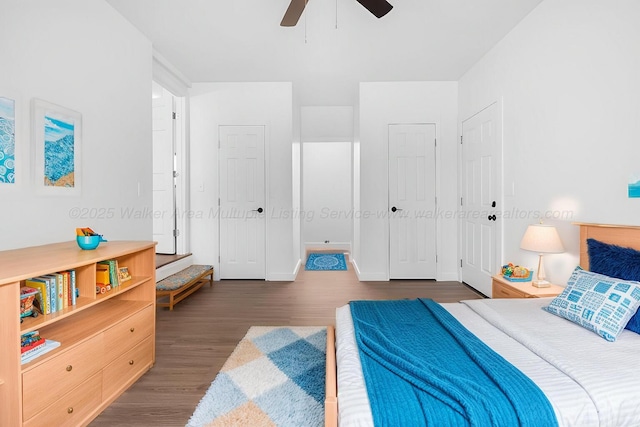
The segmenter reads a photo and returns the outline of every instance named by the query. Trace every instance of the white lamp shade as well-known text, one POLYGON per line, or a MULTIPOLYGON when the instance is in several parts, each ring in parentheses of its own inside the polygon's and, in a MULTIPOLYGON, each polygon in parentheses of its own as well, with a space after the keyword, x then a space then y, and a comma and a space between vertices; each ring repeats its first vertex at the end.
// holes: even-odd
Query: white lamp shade
POLYGON ((564 252, 564 248, 557 231, 555 227, 543 224, 537 224, 533 225, 529 225, 521 241, 520 247, 523 249, 539 253, 560 253, 564 252))

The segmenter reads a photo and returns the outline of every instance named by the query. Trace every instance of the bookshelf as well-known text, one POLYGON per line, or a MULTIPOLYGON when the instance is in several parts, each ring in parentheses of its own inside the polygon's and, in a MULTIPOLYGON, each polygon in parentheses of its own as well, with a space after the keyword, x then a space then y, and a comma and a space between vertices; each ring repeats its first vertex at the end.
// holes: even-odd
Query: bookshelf
POLYGON ((103 243, 95 250, 83 251, 73 241, 0 252, 0 344, 4 350, 0 354, 0 399, 3 403, 3 409, 0 413, 0 425, 33 427, 43 425, 86 425, 153 366, 155 359, 155 242, 139 241, 118 241, 103 243), (72 269, 76 271, 76 284, 80 294, 75 304, 52 314, 27 317, 20 324, 19 289, 30 278, 72 269), (104 294, 95 294, 97 262, 116 258, 120 266, 127 266, 133 278, 104 294), (37 330, 45 338, 61 342, 60 346, 25 364, 20 362, 20 334, 37 330))

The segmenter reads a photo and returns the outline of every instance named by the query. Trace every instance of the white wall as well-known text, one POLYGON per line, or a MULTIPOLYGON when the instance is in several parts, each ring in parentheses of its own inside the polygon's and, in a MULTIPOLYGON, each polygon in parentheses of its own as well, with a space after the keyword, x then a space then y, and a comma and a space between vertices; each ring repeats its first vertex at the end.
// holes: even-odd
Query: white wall
POLYGON ((640 172, 640 77, 640 2, 633 0, 610 2, 599 0, 545 0, 480 61, 459 80, 460 121, 501 97, 504 102, 503 132, 504 152, 505 213, 519 218, 504 220, 504 261, 536 266, 537 255, 519 249, 519 242, 527 226, 548 210, 551 217, 565 215, 564 219, 550 219, 544 222, 556 225, 567 250, 566 254, 546 256, 546 272, 550 280, 563 284, 578 261, 578 228, 572 221, 639 225, 640 199, 627 199, 627 184, 630 177, 640 172))
POLYGON ((457 280, 457 227, 457 223, 453 216, 447 219, 445 213, 457 210, 457 82, 373 82, 360 84, 359 127, 360 170, 359 183, 359 207, 360 217, 356 224, 355 234, 360 236, 359 246, 354 251, 356 270, 361 280, 388 280, 388 221, 386 217, 388 206, 388 125, 394 123, 435 123, 437 140, 436 159, 436 195, 438 199, 438 212, 443 212, 437 219, 437 243, 438 259, 436 276, 438 280, 457 280))
POLYGON ((190 90, 190 182, 191 208, 187 213, 191 218, 191 249, 194 255, 194 263, 207 263, 218 267, 219 245, 219 230, 218 217, 212 213, 216 212, 219 193, 218 186, 218 125, 266 125, 265 143, 266 149, 265 155, 267 182, 266 192, 267 198, 266 212, 267 216, 267 280, 293 280, 300 256, 294 249, 294 227, 295 213, 293 209, 292 186, 293 167, 292 162, 292 84, 285 83, 195 83, 190 90))
POLYGON ((103 0, 28 1, 11 0, 3 2, 0 17, 0 95, 16 99, 18 114, 16 126, 17 160, 17 184, 0 187, 0 250, 75 239, 75 227, 89 226, 111 239, 152 239, 152 219, 147 216, 152 206, 151 105, 151 43, 103 0), (30 137, 30 103, 33 98, 38 98, 82 113, 82 195, 71 197, 50 197, 37 194, 30 159, 33 153, 30 137))

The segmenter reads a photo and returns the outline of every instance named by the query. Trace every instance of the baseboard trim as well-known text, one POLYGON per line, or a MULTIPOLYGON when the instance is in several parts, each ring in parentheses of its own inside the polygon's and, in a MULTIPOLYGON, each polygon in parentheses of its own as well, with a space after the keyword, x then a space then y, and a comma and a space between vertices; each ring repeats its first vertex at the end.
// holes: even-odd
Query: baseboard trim
POLYGON ((351 250, 351 243, 347 242, 333 242, 329 243, 319 242, 305 242, 305 253, 311 252, 314 250, 322 250, 320 251, 328 250, 332 250, 350 252, 351 250))
POLYGON ((359 281, 389 281, 387 274, 383 273, 364 273, 360 271, 355 260, 351 261, 359 281))
POLYGON ((357 263, 355 259, 351 259, 350 261, 353 267, 357 277, 359 281, 362 281, 360 277, 361 275, 361 273, 358 267, 357 263))
POLYGON ((268 273, 266 276, 265 281, 277 281, 290 282, 295 281, 302 262, 299 258, 292 273, 268 273))
POLYGON ((457 274, 458 273, 441 273, 437 279, 435 280, 440 281, 454 281, 459 282, 459 278, 457 274))
POLYGON ((294 281, 297 277, 297 273, 298 274, 302 265, 302 260, 300 259, 298 259, 296 266, 294 269, 294 274, 293 272, 294 279, 293 279, 294 281))
POLYGON ((279 281, 290 282, 295 281, 296 277, 296 273, 273 273, 268 275, 268 277, 264 280, 269 281, 279 281))
POLYGON ((360 275, 359 280, 362 281, 389 281, 389 279, 386 274, 382 273, 365 273, 360 275))

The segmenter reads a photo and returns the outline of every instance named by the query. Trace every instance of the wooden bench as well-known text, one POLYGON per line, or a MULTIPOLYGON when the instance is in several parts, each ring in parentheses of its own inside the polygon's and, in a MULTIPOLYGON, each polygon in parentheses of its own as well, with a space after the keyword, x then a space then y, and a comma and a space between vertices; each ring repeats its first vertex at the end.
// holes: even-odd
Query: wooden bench
POLYGON ((181 301, 188 296, 209 282, 211 287, 213 286, 214 270, 212 265, 192 265, 156 283, 156 298, 160 299, 168 297, 168 302, 157 302, 157 306, 164 307, 168 307, 173 310, 174 305, 181 301))

